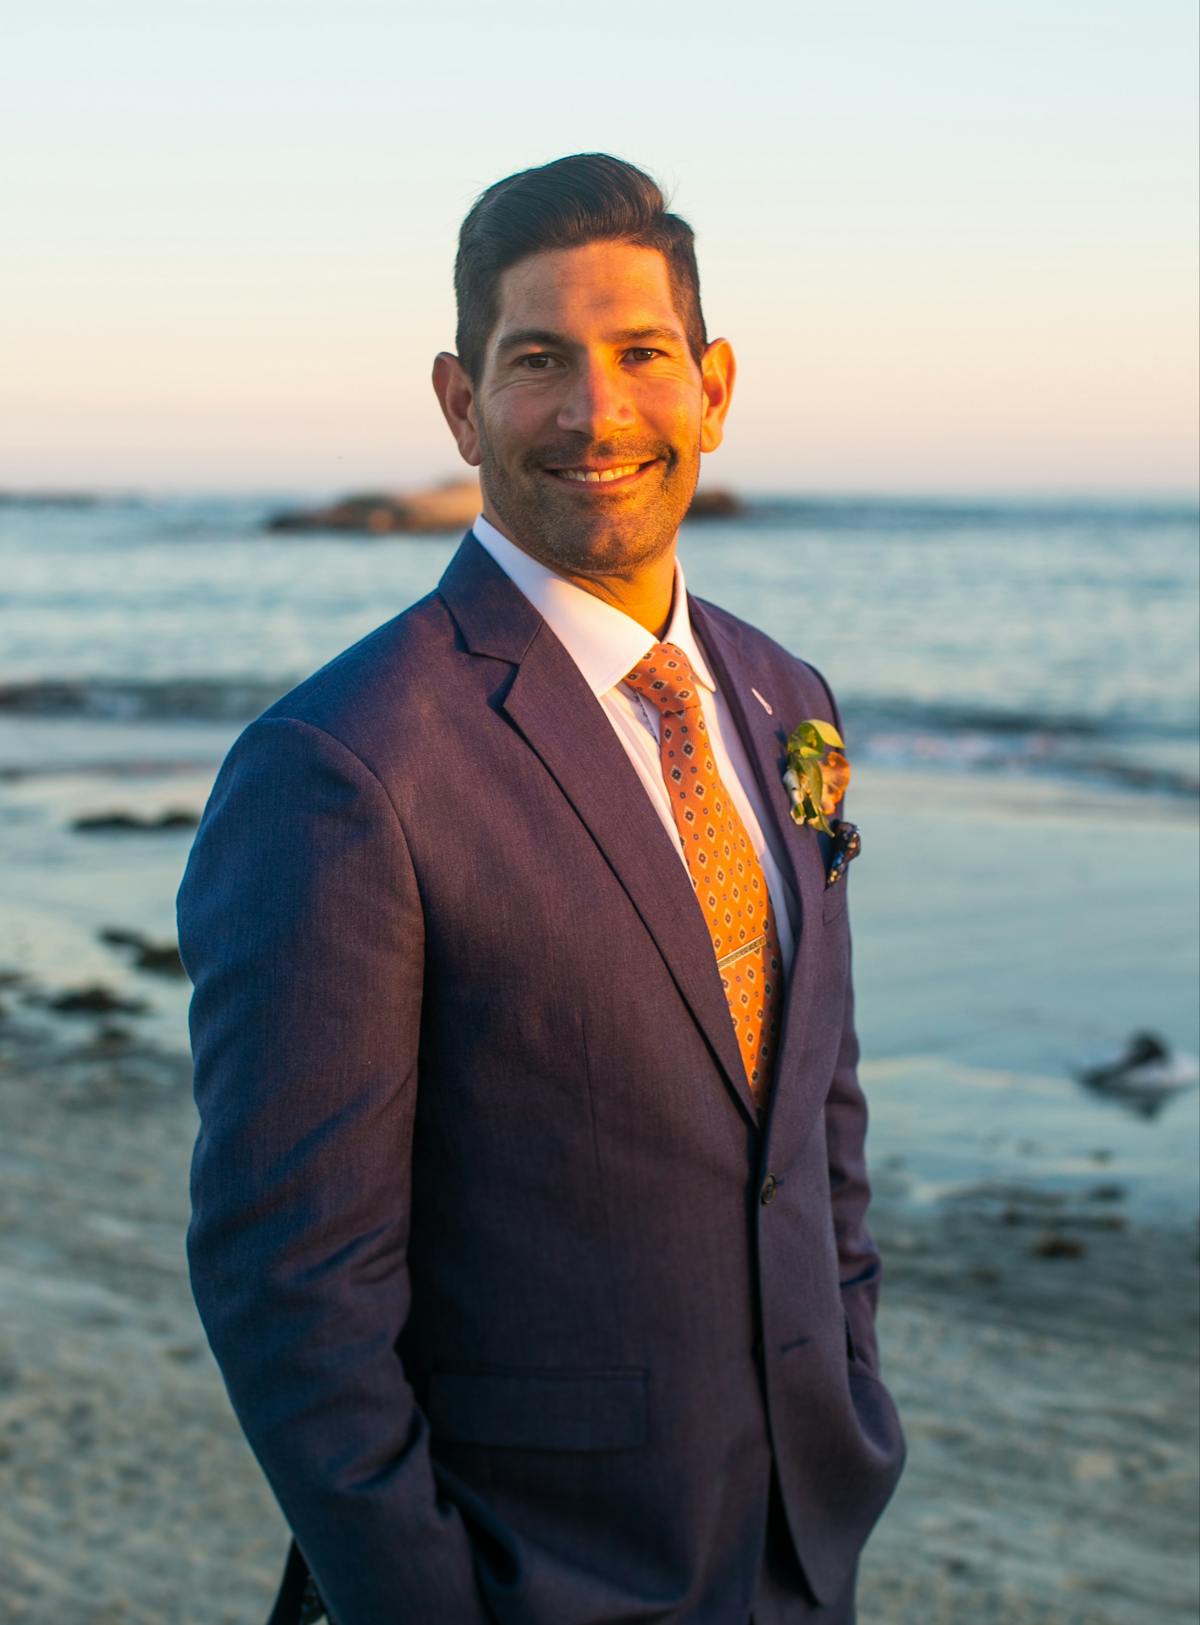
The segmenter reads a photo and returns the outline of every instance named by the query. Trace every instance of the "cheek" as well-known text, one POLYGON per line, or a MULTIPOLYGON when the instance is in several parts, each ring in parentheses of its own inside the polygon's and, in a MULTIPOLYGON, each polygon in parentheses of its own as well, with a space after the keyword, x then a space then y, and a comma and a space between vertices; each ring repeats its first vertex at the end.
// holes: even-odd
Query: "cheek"
POLYGON ((639 402, 639 409, 644 422, 675 445, 692 446, 698 441, 701 423, 700 403, 688 396, 681 396, 679 388, 651 387, 644 392, 639 402))
POLYGON ((669 436, 672 444, 688 463, 698 458, 702 437, 702 423, 699 415, 693 412, 679 412, 675 417, 669 436))
POLYGON ((538 398, 531 392, 524 395, 515 392, 501 404, 488 411, 484 420, 484 434, 491 449, 500 457, 518 456, 546 439, 548 430, 553 432, 554 406, 545 396, 538 398))

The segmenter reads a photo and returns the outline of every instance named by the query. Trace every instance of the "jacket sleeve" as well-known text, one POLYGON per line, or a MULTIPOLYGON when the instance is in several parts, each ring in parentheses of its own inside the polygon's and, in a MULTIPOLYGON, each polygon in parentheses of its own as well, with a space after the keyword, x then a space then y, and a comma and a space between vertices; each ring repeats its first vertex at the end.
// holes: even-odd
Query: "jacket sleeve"
POLYGON ((422 909, 402 827, 383 786, 351 751, 317 727, 287 718, 265 718, 243 733, 220 773, 189 860, 178 901, 181 954, 195 987, 190 1018, 200 1129, 193 1160, 188 1254, 194 1296, 237 1415, 338 1625, 399 1625, 411 1619, 485 1625, 467 1529, 430 1459, 428 1427, 396 1352, 411 1300, 407 1264, 411 1159, 424 953, 422 909))
POLYGON ((853 989, 848 980, 841 1042, 825 1106, 830 1188, 842 1300, 847 1323, 849 1352, 878 1373, 879 1365, 875 1323, 881 1274, 880 1256, 865 1219, 871 1196, 865 1156, 868 1107, 857 1076, 859 1048, 855 1030, 853 989))
MULTIPOLYGON (((879 1360, 875 1322, 882 1269, 879 1252, 865 1220, 871 1197, 865 1149, 869 1113, 866 1099, 858 1079, 859 1046, 855 1024, 855 1003, 852 972, 848 967, 840 1041, 825 1108, 829 1179, 843 1308, 847 1325, 848 1352, 878 1374, 879 1360)), ((834 727, 845 737, 841 714, 827 682, 817 673, 828 698, 834 727)), ((844 805, 838 804, 838 817, 843 816, 844 805)))

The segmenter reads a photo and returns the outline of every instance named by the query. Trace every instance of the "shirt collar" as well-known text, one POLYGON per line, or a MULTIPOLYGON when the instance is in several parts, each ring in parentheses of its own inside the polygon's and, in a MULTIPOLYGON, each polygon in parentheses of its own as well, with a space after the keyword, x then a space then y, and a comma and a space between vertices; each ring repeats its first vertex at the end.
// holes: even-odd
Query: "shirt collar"
MULTIPOLYGON (((477 540, 544 618, 580 670, 597 700, 619 683, 658 641, 636 620, 562 576, 523 551, 480 514, 471 528, 477 540)), ((691 625, 683 567, 676 555, 672 613, 662 640, 676 645, 687 656, 699 683, 713 693, 717 687, 691 625)))

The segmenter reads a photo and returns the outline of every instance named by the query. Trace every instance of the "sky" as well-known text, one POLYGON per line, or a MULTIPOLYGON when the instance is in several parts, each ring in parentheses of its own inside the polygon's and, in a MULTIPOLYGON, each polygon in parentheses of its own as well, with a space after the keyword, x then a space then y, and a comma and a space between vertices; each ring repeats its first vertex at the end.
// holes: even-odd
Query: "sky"
POLYGON ((740 371, 724 447, 705 463, 704 482, 747 491, 1195 494, 1198 475, 1198 27, 1195 0, 833 0, 592 9, 520 0, 497 4, 287 0, 30 0, 6 26, 0 100, 0 487, 339 491, 403 487, 463 472, 428 383, 433 353, 453 346, 452 266, 458 223, 478 192, 500 176, 572 151, 608 150, 651 170, 695 229, 708 331, 732 341, 740 371))

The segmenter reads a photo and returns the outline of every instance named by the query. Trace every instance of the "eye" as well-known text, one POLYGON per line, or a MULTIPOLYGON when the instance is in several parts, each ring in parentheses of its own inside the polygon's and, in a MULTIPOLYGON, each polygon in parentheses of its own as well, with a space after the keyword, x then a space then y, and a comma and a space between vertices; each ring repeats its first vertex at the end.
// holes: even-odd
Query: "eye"
POLYGON ((547 353, 530 353, 517 358, 517 365, 532 371, 547 371, 556 358, 547 353))
POLYGON ((627 356, 633 360, 642 363, 652 360, 662 355, 662 351, 647 347, 635 347, 626 352, 627 356))

